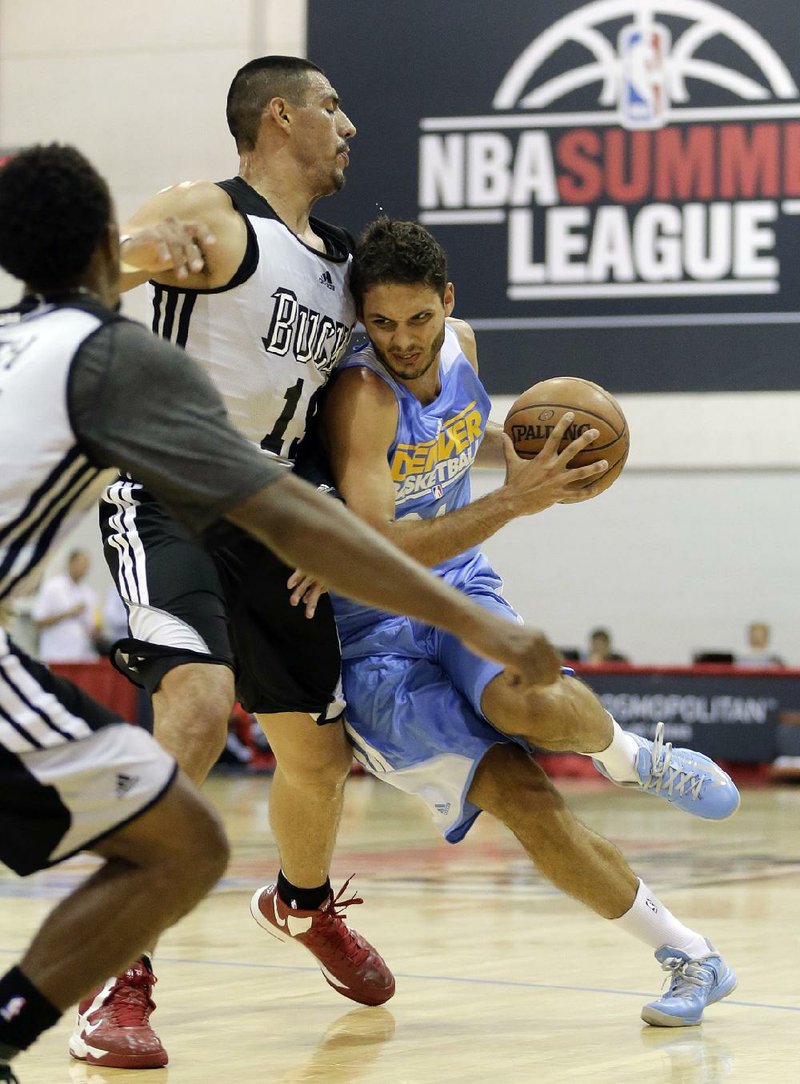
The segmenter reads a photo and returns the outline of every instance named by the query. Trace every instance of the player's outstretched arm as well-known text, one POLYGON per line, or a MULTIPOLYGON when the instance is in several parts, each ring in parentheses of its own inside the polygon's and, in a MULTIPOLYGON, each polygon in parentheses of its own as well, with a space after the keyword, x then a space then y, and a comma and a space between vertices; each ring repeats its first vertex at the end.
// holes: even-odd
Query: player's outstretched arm
POLYGON ((475 652, 500 663, 525 684, 551 684, 559 674, 559 657, 542 632, 498 618, 440 580, 349 513, 346 509, 292 475, 278 480, 226 513, 228 518, 272 548, 287 564, 301 568, 339 593, 376 608, 407 614, 425 623, 440 627, 459 637, 475 652))
POLYGON ((226 285, 239 267, 246 248, 246 228, 240 215, 235 212, 227 194, 211 181, 184 182, 163 190, 139 208, 120 229, 121 290, 125 291, 151 278, 164 285, 188 289, 208 289, 226 285))

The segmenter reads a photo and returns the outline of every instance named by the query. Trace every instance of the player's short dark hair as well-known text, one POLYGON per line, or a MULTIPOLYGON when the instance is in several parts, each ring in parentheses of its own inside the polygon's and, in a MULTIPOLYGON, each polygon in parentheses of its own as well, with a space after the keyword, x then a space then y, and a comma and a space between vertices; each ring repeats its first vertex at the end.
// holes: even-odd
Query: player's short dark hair
POLYGON ((0 266, 38 291, 72 287, 79 283, 99 242, 113 218, 113 207, 108 185, 87 159, 73 146, 54 144, 34 145, 14 155, 0 170, 0 266))
POLYGON ((255 147, 263 110, 273 97, 283 97, 297 107, 305 104, 309 73, 315 71, 324 74, 318 66, 303 58, 288 56, 273 55, 254 59, 243 66, 235 75, 228 92, 226 108, 228 127, 235 139, 238 151, 251 150, 255 147))
POLYGON ((364 294, 369 287, 383 283, 398 283, 408 285, 425 284, 443 297, 447 283, 447 258, 443 248, 427 230, 416 222, 396 220, 384 216, 377 219, 366 228, 356 247, 351 274, 351 289, 358 304, 362 303, 364 294))

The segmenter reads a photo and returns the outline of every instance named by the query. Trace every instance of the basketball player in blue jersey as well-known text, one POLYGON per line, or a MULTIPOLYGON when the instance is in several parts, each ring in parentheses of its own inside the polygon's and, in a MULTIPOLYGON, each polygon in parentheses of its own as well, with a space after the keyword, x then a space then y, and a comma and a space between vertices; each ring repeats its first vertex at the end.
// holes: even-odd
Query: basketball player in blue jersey
MULTIPOLYGON (((118 233, 107 185, 85 158, 72 148, 53 145, 23 151, 0 171, 0 265, 27 283, 27 297, 0 320, 0 605, 34 583, 48 554, 94 502, 114 463, 133 472, 163 498, 186 529, 199 537, 224 518, 236 523, 279 554, 375 604, 403 608, 439 622, 518 671, 522 681, 547 681, 558 666, 553 650, 541 634, 516 629, 487 615, 257 450, 229 424, 219 395, 199 368, 181 351, 116 313, 119 297, 118 233)), ((149 735, 123 721, 19 650, 0 628, 0 861, 23 876, 63 860, 81 849, 94 850, 105 862, 52 912, 19 963, 0 978, 0 1081, 14 1082, 10 1060, 58 1020, 62 1012, 112 969, 125 967, 142 948, 195 905, 221 875, 228 855, 224 832, 212 811, 169 756, 149 735)), ((148 1013, 151 982, 135 963, 124 971, 125 997, 117 996, 114 1029, 106 1029, 101 999, 90 994, 80 1005, 90 1021, 72 1052, 93 1064, 147 1068, 153 1059, 150 1036, 137 1023, 148 1013)))
MULTIPOLYGON (((233 530, 218 538, 212 555, 199 548, 168 515, 139 479, 123 476, 109 488, 101 505, 101 523, 108 564, 128 611, 131 636, 114 654, 119 667, 152 695, 155 736, 196 783, 202 782, 222 751, 234 698, 258 718, 278 763, 270 791, 269 818, 281 860, 277 881, 256 891, 251 910, 257 922, 277 938, 300 943, 316 957, 326 980, 340 994, 366 1004, 381 1004, 394 994, 394 977, 377 951, 344 922, 345 899, 335 898, 328 876, 352 755, 342 725, 339 646, 329 598, 323 596, 311 621, 290 605, 287 581, 292 571, 233 530)), ((251 60, 234 77, 227 98, 227 118, 240 158, 238 176, 221 182, 195 181, 166 189, 142 206, 122 228, 123 288, 149 281, 156 333, 184 347, 203 366, 221 394, 235 427, 277 464, 290 471, 317 394, 346 349, 356 314, 348 283, 352 242, 344 231, 311 216, 316 201, 341 189, 355 131, 326 75, 308 60, 276 56, 251 60)), ((123 981, 109 982, 105 1017, 112 1032, 116 998, 125 996, 123 981)), ((149 1032, 154 1067, 167 1056, 145 1017, 140 1026, 149 1032)), ((151 960, 145 956, 140 965, 142 981, 152 980, 151 960)), ((87 1021, 78 1020, 77 1041, 87 1021)))
MULTIPOLYGON (((512 685, 499 666, 481 661, 451 637, 426 625, 333 597, 342 648, 347 727, 358 760, 375 775, 424 799, 448 841, 459 842, 483 809, 510 827, 540 871, 561 889, 652 947, 672 978, 668 992, 641 1013, 650 1025, 679 1026, 699 1024, 705 1006, 729 994, 736 978, 707 939, 679 922, 633 873, 613 845, 577 822, 529 752, 531 746, 592 756, 601 772, 620 784, 661 796, 687 812, 711 819, 725 818, 737 810, 740 796, 730 778, 704 755, 663 745, 660 728, 655 743, 622 731, 585 684, 564 672, 550 684, 524 690, 512 685)), ((446 255, 432 236, 418 224, 380 219, 367 230, 356 251, 351 285, 371 343, 349 355, 326 393, 323 436, 337 488, 351 510, 452 585, 511 622, 521 620, 501 594, 501 581, 477 547, 511 519, 592 495, 581 487, 606 465, 570 470, 568 463, 598 432, 592 431, 560 453, 557 448, 573 415, 566 414, 536 460, 521 461, 500 428, 489 421, 490 400, 478 376, 475 341, 468 324, 448 320, 454 305, 453 285, 447 281, 446 255), (469 501, 472 465, 506 467, 505 484, 474 502, 469 501)), ((294 600, 313 597, 313 586, 300 582, 294 600)))

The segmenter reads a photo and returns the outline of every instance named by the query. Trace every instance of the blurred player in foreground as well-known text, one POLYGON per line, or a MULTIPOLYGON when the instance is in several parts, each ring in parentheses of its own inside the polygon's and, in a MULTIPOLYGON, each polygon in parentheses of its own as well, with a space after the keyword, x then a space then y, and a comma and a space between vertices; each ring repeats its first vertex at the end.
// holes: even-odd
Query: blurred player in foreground
MULTIPOLYGON (((529 752, 531 746, 591 755, 601 773, 621 785, 657 795, 693 815, 719 820, 737 811, 740 796, 731 779, 706 756, 663 744, 661 725, 653 742, 621 730, 589 688, 567 671, 545 687, 520 688, 495 663, 483 661, 449 635, 410 618, 397 617, 343 598, 333 597, 342 646, 347 725, 357 759, 374 774, 400 789, 423 797, 448 841, 459 842, 483 809, 512 829, 539 870, 562 890, 652 947, 671 980, 668 992, 642 1009, 643 1019, 653 1025, 682 1026, 700 1023, 705 1006, 732 992, 736 976, 705 937, 681 924, 636 876, 613 845, 578 822, 529 752)), ((324 413, 324 440, 337 488, 350 509, 453 586, 512 624, 521 620, 501 594, 502 582, 477 547, 511 519, 592 496, 591 477, 607 464, 570 469, 568 462, 598 434, 592 429, 558 452, 572 414, 559 421, 543 451, 533 460, 520 460, 501 428, 489 422, 490 400, 478 376, 474 335, 463 321, 446 322, 455 305, 444 252, 432 236, 418 224, 380 219, 367 230, 355 253, 351 288, 371 342, 345 360, 328 393, 324 413), (505 484, 476 501, 469 501, 472 464, 506 468, 505 484)), ((297 583, 294 600, 313 599, 313 585, 297 583)))
MULTIPOLYGON (((523 682, 551 682, 558 671, 555 653, 542 634, 508 626, 450 589, 349 514, 269 460, 228 424, 221 398, 200 369, 181 351, 116 313, 119 297, 119 241, 112 201, 104 181, 76 149, 55 145, 24 150, 0 171, 0 265, 25 283, 26 295, 0 327, 0 604, 36 580, 48 551, 96 498, 112 465, 133 471, 156 491, 180 522, 200 537, 224 517, 239 525, 292 564, 369 603, 414 613, 422 620, 435 621, 515 671, 523 682)), ((224 833, 213 813, 166 752, 143 731, 126 723, 22 653, 0 629, 0 859, 23 877, 87 848, 105 859, 103 866, 53 910, 19 963, 0 979, 0 1080, 14 1081, 9 1063, 93 985, 124 966, 204 896, 224 870, 228 854, 224 833)), ((119 1019, 118 1033, 128 1038, 128 1065, 135 1066, 138 1033, 119 1019)), ((77 1056, 103 1062, 91 1045, 92 1029, 77 1056)))

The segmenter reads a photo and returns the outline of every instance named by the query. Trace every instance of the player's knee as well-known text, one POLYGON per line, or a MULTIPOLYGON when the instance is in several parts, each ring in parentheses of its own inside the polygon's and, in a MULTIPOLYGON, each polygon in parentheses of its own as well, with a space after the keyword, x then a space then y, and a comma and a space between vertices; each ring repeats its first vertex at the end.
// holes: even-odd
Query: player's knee
POLYGON ((353 760, 352 749, 342 731, 339 736, 327 735, 323 741, 276 754, 278 769, 292 786, 306 788, 310 787, 316 790, 335 790, 343 785, 351 769, 353 760))
POLYGON ((561 678, 550 685, 526 690, 520 693, 522 701, 521 716, 525 721, 525 728, 522 732, 535 744, 550 750, 569 750, 575 747, 576 742, 586 725, 587 689, 572 678, 561 678))
POLYGON ((188 899, 199 900, 210 890, 224 873, 230 857, 229 844, 221 820, 211 806, 183 776, 175 783, 170 821, 174 835, 163 849, 158 863, 160 880, 166 885, 165 891, 188 899))
MULTIPOLYGON (((230 859, 230 846, 221 820, 209 805, 203 801, 195 815, 194 845, 192 850, 190 875, 201 895, 205 895, 224 874, 230 859)), ((187 858, 183 864, 184 869, 188 863, 187 858)))
MULTIPOLYGON (((225 746, 229 719, 234 705, 234 686, 232 672, 226 667, 217 665, 193 664, 176 668, 165 675, 153 700, 156 736, 160 738, 162 733, 175 732, 180 734, 180 744, 186 747, 203 747, 215 761, 225 746)), ((174 743, 168 741, 167 746, 172 749, 174 743)))
POLYGON ((352 748, 344 733, 343 728, 340 728, 341 737, 332 743, 329 753, 317 767, 322 769, 325 777, 330 785, 338 785, 344 782, 349 774, 353 764, 353 755, 352 748))

